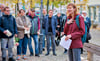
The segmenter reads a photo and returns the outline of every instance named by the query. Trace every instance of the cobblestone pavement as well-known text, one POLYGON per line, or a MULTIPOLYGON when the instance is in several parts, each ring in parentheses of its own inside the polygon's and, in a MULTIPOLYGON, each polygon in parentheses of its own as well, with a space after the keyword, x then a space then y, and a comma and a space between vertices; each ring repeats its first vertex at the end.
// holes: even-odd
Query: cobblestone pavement
MULTIPOLYGON (((52 54, 52 50, 49 56, 45 56, 46 51, 44 51, 42 55, 39 56, 41 57, 34 57, 36 56, 30 57, 29 55, 29 51, 28 49, 27 55, 28 59, 27 60, 23 60, 23 59, 19 61, 69 61, 68 58, 68 54, 63 54, 64 49, 62 47, 58 46, 57 48, 56 46, 56 50, 57 56, 53 56, 52 54)), ((95 45, 100 45, 100 31, 92 29, 91 31, 92 39, 91 38, 90 43, 97 44, 95 45)), ((85 50, 84 52, 81 56, 82 61, 88 61, 86 60, 87 58, 87 52, 85 50)), ((100 61, 100 56, 94 55, 94 61, 100 61)), ((14 49, 14 57, 16 58, 16 46, 14 49)), ((1 61, 1 50, 0 52, 0 61, 1 61)), ((16 60, 16 61, 17 61, 18 60, 16 60)))

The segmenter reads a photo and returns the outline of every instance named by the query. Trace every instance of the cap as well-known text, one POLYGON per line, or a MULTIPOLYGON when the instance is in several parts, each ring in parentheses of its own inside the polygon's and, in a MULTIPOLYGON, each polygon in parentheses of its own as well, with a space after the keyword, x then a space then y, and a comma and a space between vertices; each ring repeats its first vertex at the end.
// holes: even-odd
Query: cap
POLYGON ((87 15, 87 12, 86 11, 82 11, 82 13, 86 13, 87 15))

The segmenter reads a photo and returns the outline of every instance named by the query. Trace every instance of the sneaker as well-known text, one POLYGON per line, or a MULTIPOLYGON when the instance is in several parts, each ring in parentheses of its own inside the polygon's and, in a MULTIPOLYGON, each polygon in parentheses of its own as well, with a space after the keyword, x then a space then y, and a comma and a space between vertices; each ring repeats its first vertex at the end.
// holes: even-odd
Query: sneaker
POLYGON ((15 61, 15 59, 13 58, 9 58, 9 60, 7 61, 15 61))
POLYGON ((23 59, 26 60, 27 60, 27 58, 24 54, 23 56, 23 59))
POLYGON ((20 60, 20 56, 18 56, 17 55, 16 60, 20 60))
POLYGON ((6 58, 2 58, 2 61, 6 61, 6 58))
POLYGON ((43 51, 45 51, 45 48, 43 48, 43 51))

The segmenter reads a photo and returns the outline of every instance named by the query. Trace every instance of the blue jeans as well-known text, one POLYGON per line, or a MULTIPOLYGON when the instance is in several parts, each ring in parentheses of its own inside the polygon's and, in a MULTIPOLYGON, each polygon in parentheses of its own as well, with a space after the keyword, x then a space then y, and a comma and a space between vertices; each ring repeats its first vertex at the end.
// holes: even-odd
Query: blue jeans
POLYGON ((77 49, 69 49, 69 54, 68 52, 69 56, 69 61, 81 61, 81 49, 79 48, 75 48, 77 49))
MULTIPOLYGON (((39 45, 38 40, 38 35, 31 35, 32 38, 33 38, 35 46, 35 55, 39 55, 39 47, 38 43, 39 45)), ((31 40, 32 40, 33 39, 31 39, 31 40)))
POLYGON ((24 55, 26 55, 27 50, 28 38, 26 34, 25 34, 23 39, 20 39, 19 42, 19 46, 17 48, 17 55, 21 55, 21 53, 24 55))
POLYGON ((28 45, 30 53, 31 54, 33 54, 33 50, 32 43, 31 36, 28 41, 28 45))
POLYGON ((42 29, 43 37, 43 42, 42 47, 45 48, 45 29, 42 29))

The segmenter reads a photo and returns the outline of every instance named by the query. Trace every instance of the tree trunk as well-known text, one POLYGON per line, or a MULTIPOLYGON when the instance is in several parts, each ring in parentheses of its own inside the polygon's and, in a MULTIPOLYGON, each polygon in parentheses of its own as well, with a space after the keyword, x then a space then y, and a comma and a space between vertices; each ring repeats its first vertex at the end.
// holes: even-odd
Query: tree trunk
POLYGON ((54 0, 51 2, 53 2, 52 7, 52 11, 54 8, 54 0))
POLYGON ((48 15, 49 4, 49 0, 47 0, 47 13, 48 15))

